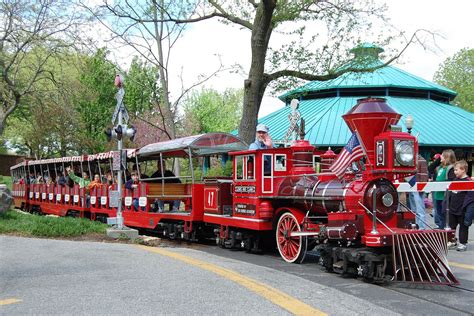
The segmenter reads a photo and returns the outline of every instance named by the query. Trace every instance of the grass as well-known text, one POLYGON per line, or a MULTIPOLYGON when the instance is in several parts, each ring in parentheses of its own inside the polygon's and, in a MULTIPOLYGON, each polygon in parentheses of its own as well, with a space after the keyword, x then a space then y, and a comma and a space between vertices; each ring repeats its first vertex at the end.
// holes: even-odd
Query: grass
POLYGON ((12 234, 31 237, 65 238, 78 237, 90 234, 105 234, 106 230, 108 226, 102 223, 86 219, 67 217, 48 217, 36 215, 24 214, 11 210, 4 213, 0 213, 0 234, 12 234))
POLYGON ((10 176, 4 176, 0 175, 0 184, 6 184, 7 186, 10 191, 12 190, 12 181, 10 176))

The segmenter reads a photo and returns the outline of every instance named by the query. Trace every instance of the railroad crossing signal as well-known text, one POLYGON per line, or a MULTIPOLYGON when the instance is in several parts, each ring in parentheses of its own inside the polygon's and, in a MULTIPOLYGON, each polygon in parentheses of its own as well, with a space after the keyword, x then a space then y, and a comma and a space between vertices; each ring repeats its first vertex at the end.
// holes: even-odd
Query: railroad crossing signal
POLYGON ((136 132, 136 128, 132 126, 128 127, 127 125, 129 121, 129 115, 127 110, 123 102, 125 91, 123 85, 123 80, 121 75, 117 74, 114 83, 118 90, 115 96, 117 103, 112 119, 112 123, 117 125, 113 128, 108 128, 105 132, 108 141, 111 141, 112 138, 115 138, 119 141, 121 141, 123 136, 129 137, 133 143, 136 132))

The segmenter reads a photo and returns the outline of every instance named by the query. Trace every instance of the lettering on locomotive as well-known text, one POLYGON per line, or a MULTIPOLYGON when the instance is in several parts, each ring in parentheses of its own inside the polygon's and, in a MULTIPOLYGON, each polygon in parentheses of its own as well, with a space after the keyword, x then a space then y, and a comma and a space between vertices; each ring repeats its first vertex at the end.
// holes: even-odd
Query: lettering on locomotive
POLYGON ((237 203, 236 205, 235 203, 235 212, 236 214, 247 215, 255 216, 256 211, 255 206, 254 204, 237 203))
POLYGON ((256 191, 256 187, 254 186, 236 186, 235 188, 235 192, 238 193, 255 193, 256 191))

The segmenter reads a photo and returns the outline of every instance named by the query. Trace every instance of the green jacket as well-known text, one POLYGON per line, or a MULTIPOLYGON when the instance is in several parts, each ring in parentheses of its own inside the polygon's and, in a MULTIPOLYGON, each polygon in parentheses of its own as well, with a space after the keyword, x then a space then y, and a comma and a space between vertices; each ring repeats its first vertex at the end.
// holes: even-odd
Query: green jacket
POLYGON ((87 189, 91 181, 77 176, 72 172, 70 172, 69 174, 70 180, 71 178, 74 182, 78 183, 80 188, 84 188, 85 186, 87 189))

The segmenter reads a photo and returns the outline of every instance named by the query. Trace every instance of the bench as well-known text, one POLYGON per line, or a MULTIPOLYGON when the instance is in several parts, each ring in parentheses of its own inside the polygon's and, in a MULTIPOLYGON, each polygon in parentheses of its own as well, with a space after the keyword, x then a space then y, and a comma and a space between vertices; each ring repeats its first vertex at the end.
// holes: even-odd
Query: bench
POLYGON ((181 200, 185 205, 185 210, 190 209, 191 197, 191 184, 175 183, 164 183, 166 184, 158 183, 150 183, 148 188, 148 192, 147 197, 152 200, 158 200, 162 201, 167 205, 169 210, 171 210, 173 206, 174 201, 181 200))
POLYGON ((182 198, 191 196, 191 187, 189 184, 175 183, 167 183, 163 184, 159 183, 150 183, 149 186, 148 195, 146 196, 162 200, 168 200, 171 198, 182 198))

